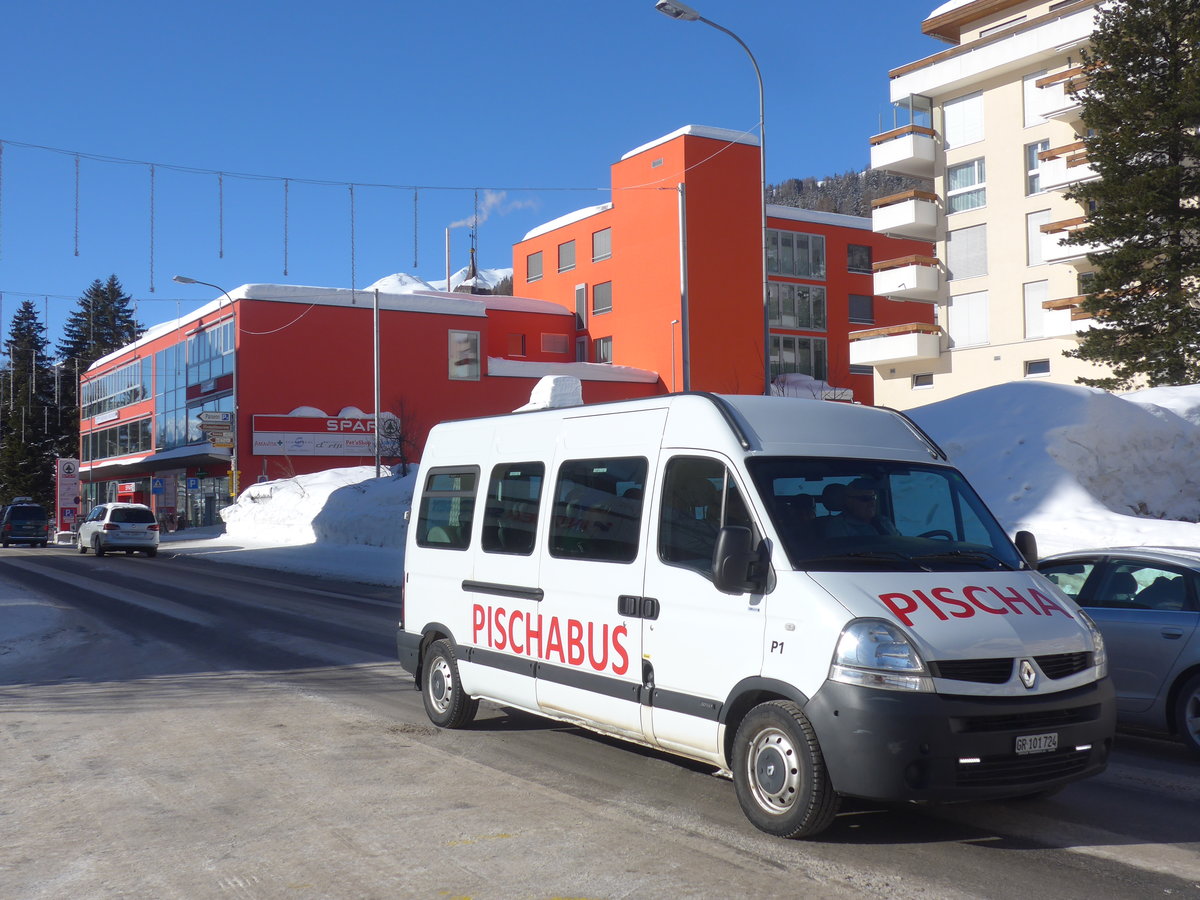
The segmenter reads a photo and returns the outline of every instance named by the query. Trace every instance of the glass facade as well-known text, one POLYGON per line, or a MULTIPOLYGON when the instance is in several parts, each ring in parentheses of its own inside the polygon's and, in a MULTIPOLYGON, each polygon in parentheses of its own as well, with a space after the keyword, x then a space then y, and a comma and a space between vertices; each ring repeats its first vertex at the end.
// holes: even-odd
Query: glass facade
POLYGON ((148 399, 150 395, 151 369, 151 359, 144 358, 83 383, 81 390, 82 416, 88 418, 148 399))

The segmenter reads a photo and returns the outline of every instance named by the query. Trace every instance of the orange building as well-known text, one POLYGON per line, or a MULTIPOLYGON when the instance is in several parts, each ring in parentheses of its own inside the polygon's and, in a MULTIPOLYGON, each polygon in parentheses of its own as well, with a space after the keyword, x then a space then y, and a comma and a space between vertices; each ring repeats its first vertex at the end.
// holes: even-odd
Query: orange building
MULTIPOLYGON (((629 152, 611 167, 612 202, 568 214, 532 230, 514 246, 514 294, 556 302, 574 311, 581 330, 575 346, 576 360, 622 364, 659 372, 667 390, 695 389, 729 393, 764 392, 764 353, 761 183, 757 140, 742 133, 690 125, 629 152)), ((850 333, 933 321, 930 305, 873 297, 872 260, 930 253, 928 242, 896 239, 873 232, 870 219, 769 204, 767 241, 771 375, 812 376, 819 396, 873 403, 873 368, 849 364, 850 333)))

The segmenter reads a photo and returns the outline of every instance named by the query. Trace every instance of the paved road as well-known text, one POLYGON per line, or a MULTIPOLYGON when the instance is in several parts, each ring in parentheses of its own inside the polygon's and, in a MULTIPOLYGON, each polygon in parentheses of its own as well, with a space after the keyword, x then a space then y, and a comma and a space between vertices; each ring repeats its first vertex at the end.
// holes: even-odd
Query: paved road
POLYGON ((395 591, 175 558, 165 544, 160 558, 79 556, 64 549, 0 551, 0 615, 21 622, 27 637, 0 643, 0 898, 105 897, 722 897, 741 896, 1062 898, 1200 896, 1200 766, 1175 743, 1123 736, 1108 772, 1047 800, 926 809, 848 803, 834 826, 816 842, 788 842, 764 836, 744 821, 729 782, 698 766, 486 704, 474 729, 446 733, 430 727, 408 677, 394 662, 395 591))

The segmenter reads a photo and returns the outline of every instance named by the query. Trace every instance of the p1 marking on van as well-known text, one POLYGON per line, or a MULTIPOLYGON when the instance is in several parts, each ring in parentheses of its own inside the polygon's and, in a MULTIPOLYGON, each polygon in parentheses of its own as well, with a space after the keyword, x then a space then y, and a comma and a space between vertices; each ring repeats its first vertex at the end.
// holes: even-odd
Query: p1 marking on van
MULTIPOLYGON (((452 728, 469 725, 482 698, 705 762, 731 772, 741 809, 757 828, 784 837, 811 837, 831 824, 843 795, 886 801, 956 801, 1040 794, 1104 770, 1113 735, 1114 704, 1102 639, 1082 610, 1034 571, 944 453, 908 419, 892 411, 792 398, 680 394, 626 402, 515 414, 437 425, 427 442, 408 540, 398 651, 434 724, 452 728)), ((1026 556, 1035 555, 1031 535, 1017 535, 1026 556)))

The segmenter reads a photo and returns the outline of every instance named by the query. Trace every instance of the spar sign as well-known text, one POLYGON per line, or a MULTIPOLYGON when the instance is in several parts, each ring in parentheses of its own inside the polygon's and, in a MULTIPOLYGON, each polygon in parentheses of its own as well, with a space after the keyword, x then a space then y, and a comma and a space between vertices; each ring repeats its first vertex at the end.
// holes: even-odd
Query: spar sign
MULTIPOLYGON (((253 454, 258 455, 371 457, 375 452, 375 417, 343 417, 272 415, 254 415, 253 420, 253 454)), ((382 413, 381 418, 382 437, 385 443, 394 443, 396 438, 388 436, 399 433, 399 419, 391 413, 382 413)), ((394 455, 395 451, 385 449, 385 454, 394 455)))

